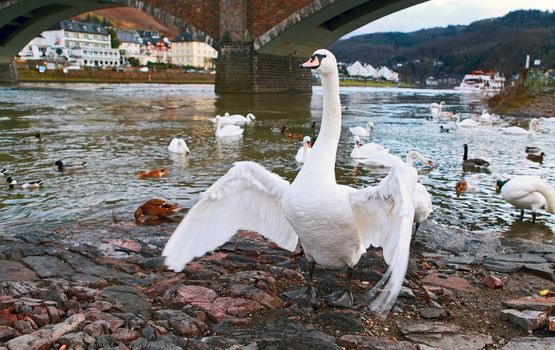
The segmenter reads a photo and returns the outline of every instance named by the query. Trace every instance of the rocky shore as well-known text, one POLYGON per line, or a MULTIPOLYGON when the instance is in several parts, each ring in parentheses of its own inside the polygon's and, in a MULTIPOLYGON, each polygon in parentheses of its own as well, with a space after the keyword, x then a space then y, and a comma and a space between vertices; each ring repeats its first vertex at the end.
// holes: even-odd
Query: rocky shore
POLYGON ((56 233, 20 235, 4 239, 0 245, 0 350, 39 349, 227 349, 231 350, 280 349, 469 349, 555 349, 555 315, 554 274, 555 248, 525 243, 502 249, 497 235, 476 235, 467 231, 453 230, 430 224, 422 226, 412 253, 404 287, 393 309, 385 319, 373 315, 361 300, 386 270, 379 250, 370 250, 356 267, 352 287, 357 305, 351 309, 331 308, 323 298, 345 282, 344 274, 316 268, 315 274, 318 302, 308 305, 300 305, 286 298, 282 293, 300 287, 305 281, 306 261, 301 252, 290 254, 250 232, 242 232, 220 249, 190 264, 180 274, 166 270, 160 255, 169 230, 148 228, 159 235, 146 238, 131 234, 131 224, 117 223, 91 239, 89 243, 56 233), (119 238, 107 238, 107 231, 119 233, 119 238))

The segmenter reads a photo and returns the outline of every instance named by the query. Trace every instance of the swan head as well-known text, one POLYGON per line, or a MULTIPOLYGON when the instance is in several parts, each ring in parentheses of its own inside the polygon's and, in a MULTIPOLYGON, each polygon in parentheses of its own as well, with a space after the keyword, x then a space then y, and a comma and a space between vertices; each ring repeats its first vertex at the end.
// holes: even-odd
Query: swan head
POLYGON ((374 125, 374 123, 370 121, 370 122, 367 123, 367 128, 369 132, 372 131, 373 131, 374 125))
POLYGON ((248 113, 246 116, 246 118, 252 121, 253 121, 257 118, 251 113, 248 113))
POLYGON ((183 139, 179 139, 178 142, 179 149, 183 150, 187 155, 191 152, 190 151, 186 143, 183 139))
POLYGON ((361 140, 359 136, 357 135, 355 135, 354 138, 355 146, 356 148, 360 148, 361 144, 361 140))
POLYGON ((227 112, 225 112, 224 115, 224 117, 229 117, 229 113, 227 112))
POLYGON ((324 49, 320 49, 315 51, 309 59, 309 60, 300 65, 299 68, 304 68, 313 69, 317 72, 322 75, 337 73, 337 62, 335 56, 328 50, 324 49))
POLYGON ((310 148, 311 146, 311 137, 309 136, 304 136, 303 141, 303 146, 306 146, 310 148))

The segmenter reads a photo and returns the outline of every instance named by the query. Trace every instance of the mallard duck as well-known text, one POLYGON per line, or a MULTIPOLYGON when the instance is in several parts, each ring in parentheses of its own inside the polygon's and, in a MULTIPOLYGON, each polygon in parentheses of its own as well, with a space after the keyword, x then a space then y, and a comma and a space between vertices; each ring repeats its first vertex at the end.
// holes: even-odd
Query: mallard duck
POLYGON ((505 180, 498 180, 496 183, 496 190, 501 193, 503 199, 517 208, 521 210, 521 221, 523 218, 525 209, 532 209, 532 216, 534 224, 536 217, 536 211, 543 208, 550 213, 555 214, 555 196, 553 189, 547 181, 537 176, 516 176, 511 179, 505 180))
POLYGON ((169 172, 166 168, 156 168, 146 171, 140 171, 137 176, 141 179, 146 178, 150 178, 154 177, 154 178, 166 176, 170 173, 169 172))
POLYGON ((6 176, 7 174, 7 170, 6 168, 2 168, 0 171, 0 175, 2 176, 6 176))
POLYGON ((288 127, 284 125, 281 130, 281 132, 286 138, 293 139, 302 139, 303 137, 303 135, 299 133, 290 133, 288 127))
POLYGON ((41 134, 39 133, 37 133, 32 136, 22 139, 22 142, 37 142, 41 141, 41 134))
POLYGON ((489 162, 479 158, 476 158, 468 159, 468 146, 469 145, 465 144, 463 145, 464 151, 462 164, 463 168, 486 168, 489 166, 489 162))
POLYGON ((72 162, 67 162, 65 163, 60 160, 59 160, 55 162, 58 171, 70 170, 74 170, 83 169, 87 163, 86 161, 82 162, 76 162, 70 163, 72 162))
POLYGON ((545 155, 544 151, 539 153, 528 153, 527 155, 527 159, 535 162, 542 163, 545 155))
POLYGON ((176 204, 166 200, 158 198, 152 198, 143 204, 135 211, 134 216, 137 223, 140 223, 142 216, 150 216, 159 218, 163 218, 168 216, 172 214, 181 209, 176 204))
POLYGON ((24 188, 37 188, 42 186, 43 184, 43 180, 25 182, 21 183, 19 183, 14 179, 11 177, 7 177, 7 182, 9 186, 9 188, 17 188, 15 187, 24 188))
POLYGON ((533 146, 526 146, 525 153, 540 153, 541 151, 539 147, 533 146))

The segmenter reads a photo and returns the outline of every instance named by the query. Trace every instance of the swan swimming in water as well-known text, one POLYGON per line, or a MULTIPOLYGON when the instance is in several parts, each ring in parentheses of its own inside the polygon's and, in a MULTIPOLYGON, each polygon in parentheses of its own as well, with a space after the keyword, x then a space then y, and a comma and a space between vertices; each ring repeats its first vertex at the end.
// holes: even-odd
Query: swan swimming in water
MULTIPOLYGON (((394 303, 403 283, 408 263, 414 211, 417 175, 415 169, 402 164, 391 168, 389 173, 378 185, 359 189, 337 184, 335 176, 335 162, 341 130, 341 109, 339 97, 339 83, 336 59, 330 51, 322 49, 317 51, 300 67, 313 69, 320 74, 323 88, 323 116, 318 140, 293 182, 288 182, 255 162, 237 162, 230 170, 203 193, 199 201, 188 213, 168 241, 162 253, 169 268, 179 272, 192 260, 224 244, 240 229, 251 230, 259 233, 286 250, 293 251, 300 240, 312 272, 316 264, 329 269, 353 268, 369 246, 383 247, 383 256, 389 268, 373 291, 381 291, 369 308, 378 313, 387 312, 394 303)), ((347 289, 342 295, 336 294, 327 301, 336 305, 348 306, 353 304, 352 294, 347 289)), ((306 288, 287 294, 291 297, 303 300, 303 295, 312 299, 316 292, 309 277, 306 288)))
POLYGON ((223 115, 225 116, 216 115, 216 117, 209 120, 213 123, 217 123, 218 118, 219 119, 222 125, 231 124, 241 125, 246 124, 250 124, 250 123, 255 121, 256 117, 251 113, 249 113, 245 116, 244 116, 240 114, 235 114, 231 115, 227 112, 223 115))
POLYGON ((298 163, 304 163, 307 158, 309 155, 312 148, 311 141, 311 137, 306 135, 303 139, 303 145, 297 152, 295 159, 298 163))
POLYGON ((226 137, 239 136, 243 134, 244 129, 236 125, 232 125, 228 124, 229 125, 222 126, 221 119, 222 118, 217 116, 216 129, 215 136, 220 138, 222 137, 226 137))
POLYGON ((361 137, 368 138, 373 130, 374 126, 374 122, 369 121, 366 126, 366 128, 359 126, 353 127, 349 127, 349 131, 354 135, 361 137))
POLYGON ((519 135, 529 135, 534 134, 537 130, 539 126, 539 122, 537 118, 534 118, 530 120, 528 130, 520 127, 515 126, 503 128, 501 130, 504 134, 519 135))
POLYGON ((381 145, 375 143, 371 143, 361 144, 361 140, 359 136, 355 134, 354 139, 354 147, 351 152, 350 157, 355 159, 364 158, 368 157, 377 152, 383 151, 388 152, 388 150, 381 145))
POLYGON ((191 153, 184 139, 178 138, 172 138, 172 139, 168 147, 168 151, 175 153, 183 153, 187 154, 191 153))
POLYGON ((391 167, 395 165, 408 165, 412 167, 414 164, 414 159, 417 159, 425 163, 430 166, 433 166, 433 162, 429 159, 423 156, 420 152, 416 151, 411 151, 406 154, 405 162, 398 157, 392 154, 390 154, 388 150, 384 150, 375 152, 361 159, 357 159, 357 162, 372 166, 379 167, 391 167))

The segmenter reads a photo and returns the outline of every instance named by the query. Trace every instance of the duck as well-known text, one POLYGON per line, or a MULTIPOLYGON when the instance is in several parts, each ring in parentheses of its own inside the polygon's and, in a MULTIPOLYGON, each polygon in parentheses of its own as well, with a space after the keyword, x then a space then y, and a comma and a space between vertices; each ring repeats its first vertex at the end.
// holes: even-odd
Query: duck
POLYGON ((166 176, 170 173, 169 172, 166 168, 153 168, 153 169, 146 171, 140 171, 138 174, 138 178, 142 179, 147 178, 157 178, 166 176))
POLYGON ((182 209, 176 204, 166 200, 158 198, 152 198, 147 201, 138 207, 134 214, 135 219, 136 223, 141 223, 142 216, 149 216, 159 218, 164 218, 182 209))
POLYGON ((349 131, 354 135, 361 137, 368 138, 373 130, 374 126, 374 122, 369 121, 365 127, 358 126, 354 127, 349 127, 349 131))
POLYGON ((57 168, 58 171, 70 170, 74 170, 83 169, 87 163, 86 161, 80 162, 67 162, 65 163, 61 161, 63 160, 59 160, 54 163, 57 168))
POLYGON ((37 133, 32 136, 26 137, 22 139, 22 142, 40 142, 41 140, 41 134, 39 133, 37 133))
POLYGON ((312 145, 311 138, 310 136, 305 136, 302 143, 303 145, 297 152, 295 158, 295 159, 298 163, 302 163, 306 160, 310 153, 312 145))
POLYGON ((462 193, 467 191, 468 189, 468 184, 466 180, 465 179, 461 179, 463 180, 458 181, 455 186, 455 191, 457 195, 460 195, 462 193))
POLYGON ((530 120, 528 129, 525 129, 521 127, 515 126, 501 128, 501 130, 504 134, 517 135, 530 135, 535 133, 538 127, 539 122, 537 118, 534 118, 530 120))
POLYGON ((228 124, 229 125, 222 126, 222 124, 219 119, 222 119, 217 117, 216 129, 215 136, 219 138, 226 137, 241 136, 243 133, 244 129, 236 125, 232 125, 228 124))
POLYGON ((376 143, 367 143, 363 145, 359 136, 355 134, 354 139, 354 146, 350 154, 350 157, 355 159, 366 158, 371 156, 377 152, 383 151, 390 152, 381 145, 376 143))
POLYGON ((302 139, 303 137, 303 135, 299 133, 291 133, 288 128, 288 127, 284 125, 281 130, 282 135, 286 137, 287 138, 296 140, 298 139, 302 139))
POLYGON ((357 162, 372 166, 388 168, 399 164, 408 165, 412 167, 414 164, 414 159, 417 159, 425 163, 429 166, 434 167, 434 163, 429 159, 425 157, 419 152, 414 150, 407 153, 405 158, 405 162, 398 157, 392 154, 390 154, 388 150, 381 150, 368 155, 362 159, 357 159, 357 162))
POLYGON ((6 168, 2 168, 0 171, 0 175, 5 177, 6 175, 7 177, 7 170, 6 168))
POLYGON ((15 187, 27 189, 28 188, 35 188, 42 187, 43 185, 43 180, 31 181, 20 183, 19 183, 14 179, 11 177, 7 177, 7 181, 9 188, 17 188, 15 187))
POLYGON ((468 159, 468 145, 464 143, 463 147, 464 151, 462 164, 463 168, 472 169, 472 168, 477 169, 484 169, 486 168, 491 164, 483 159, 477 158, 468 159))
POLYGON ((445 127, 442 125, 440 125, 440 133, 448 133, 452 130, 449 128, 445 127))
MULTIPOLYGON (((415 169, 404 164, 394 166, 377 185, 359 189, 337 184, 335 176, 335 163, 341 132, 341 111, 337 62, 334 55, 329 50, 319 49, 300 68, 312 69, 320 75, 323 89, 323 113, 319 137, 310 154, 291 183, 257 163, 250 161, 236 162, 227 172, 200 195, 200 199, 190 210, 168 240, 162 253, 168 268, 175 271, 180 271, 195 258, 215 249, 231 239, 240 228, 257 232, 288 251, 294 251, 300 241, 309 264, 309 276, 303 288, 284 293, 287 297, 295 300, 313 302, 316 294, 312 279, 315 264, 331 270, 352 269, 370 246, 382 247, 385 262, 389 267, 382 279, 364 299, 370 303, 369 309, 382 316, 389 311, 402 287, 408 263, 411 239, 417 176, 415 169)), ((328 296, 325 301, 333 305, 349 307, 353 304, 352 294, 348 288, 328 296)))
POLYGON ((525 153, 540 153, 541 151, 539 147, 533 146, 526 146, 525 151, 525 153))
POLYGON ((544 152, 539 152, 541 153, 528 153, 527 155, 527 159, 535 162, 542 163, 543 163, 544 158, 545 154, 544 152))
POLYGON ((506 180, 498 180, 496 183, 496 191, 501 193, 502 198, 510 204, 514 206, 521 211, 520 219, 523 220, 524 214, 524 210, 532 210, 532 215, 533 223, 535 223, 538 209, 545 209, 548 213, 555 214, 555 195, 553 189, 547 181, 538 176, 526 175, 519 175, 506 180))
POLYGON ((466 119, 462 121, 460 121, 460 117, 457 115, 456 114, 455 121, 455 125, 458 127, 468 128, 471 127, 476 127, 482 125, 480 124, 481 123, 471 119, 466 119))
POLYGON ((190 152, 185 140, 181 138, 172 138, 169 145, 168 144, 168 149, 170 152, 184 154, 188 155, 190 152))

